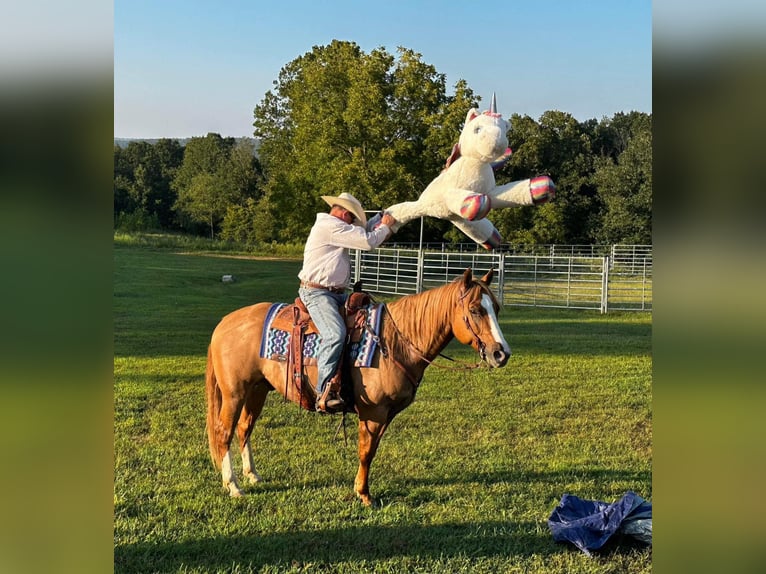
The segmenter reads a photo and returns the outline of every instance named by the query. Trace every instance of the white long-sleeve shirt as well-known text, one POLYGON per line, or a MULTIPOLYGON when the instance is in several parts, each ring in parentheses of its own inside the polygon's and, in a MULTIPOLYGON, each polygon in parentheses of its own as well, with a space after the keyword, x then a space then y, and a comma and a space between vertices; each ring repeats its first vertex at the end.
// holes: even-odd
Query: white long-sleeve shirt
POLYGON ((304 251, 303 267, 298 275, 300 280, 316 283, 326 287, 347 288, 350 278, 350 262, 349 249, 371 250, 383 243, 391 231, 387 225, 382 225, 369 233, 363 227, 352 225, 328 213, 319 213, 307 239, 304 251))

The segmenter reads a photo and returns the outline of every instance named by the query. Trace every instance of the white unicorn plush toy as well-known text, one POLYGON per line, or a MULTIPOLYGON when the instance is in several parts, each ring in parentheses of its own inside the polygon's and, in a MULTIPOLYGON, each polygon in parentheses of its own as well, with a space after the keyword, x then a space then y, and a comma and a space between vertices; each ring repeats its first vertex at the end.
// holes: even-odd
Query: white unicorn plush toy
MULTIPOLYGON (((485 218, 491 209, 542 204, 555 197, 555 185, 549 176, 542 176, 513 182, 498 186, 495 182, 494 172, 507 162, 511 154, 506 135, 511 125, 496 112, 496 101, 493 93, 490 110, 480 113, 475 109, 469 110, 459 140, 441 173, 431 182, 416 201, 399 203, 386 209, 397 221, 393 231, 412 220, 424 216, 429 216, 449 220, 466 235, 486 249, 497 248, 502 241, 501 235, 490 221, 485 218)), ((369 229, 375 227, 381 218, 379 213, 369 221, 369 229)))

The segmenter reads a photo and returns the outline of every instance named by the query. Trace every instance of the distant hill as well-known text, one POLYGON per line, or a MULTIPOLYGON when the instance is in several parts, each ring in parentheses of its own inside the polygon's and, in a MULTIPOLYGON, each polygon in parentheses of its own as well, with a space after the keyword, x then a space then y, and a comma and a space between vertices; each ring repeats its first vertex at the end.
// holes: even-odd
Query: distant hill
MULTIPOLYGON (((178 141, 182 147, 192 138, 114 138, 114 144, 122 148, 127 147, 132 142, 147 142, 151 144, 155 144, 161 139, 174 139, 178 141)), ((254 138, 242 138, 235 138, 238 140, 248 140, 253 143, 256 151, 259 149, 259 141, 254 138)))

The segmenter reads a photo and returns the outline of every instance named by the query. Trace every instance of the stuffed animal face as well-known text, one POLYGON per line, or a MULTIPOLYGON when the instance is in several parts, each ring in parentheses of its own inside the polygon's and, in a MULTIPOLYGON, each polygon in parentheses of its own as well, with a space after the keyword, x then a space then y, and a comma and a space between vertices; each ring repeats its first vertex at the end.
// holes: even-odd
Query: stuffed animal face
POLYGON ((475 108, 468 112, 464 126, 459 139, 460 155, 476 159, 486 163, 491 162, 503 156, 508 146, 507 132, 510 128, 510 123, 505 120, 499 114, 488 112, 480 113, 475 108))

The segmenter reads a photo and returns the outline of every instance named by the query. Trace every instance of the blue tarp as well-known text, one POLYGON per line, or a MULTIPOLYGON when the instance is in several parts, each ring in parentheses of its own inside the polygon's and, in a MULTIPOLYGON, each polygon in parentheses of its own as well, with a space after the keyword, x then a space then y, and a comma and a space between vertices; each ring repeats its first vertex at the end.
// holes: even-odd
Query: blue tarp
POLYGON ((652 505, 632 491, 628 491, 618 500, 611 504, 599 501, 585 500, 573 495, 565 494, 548 519, 548 525, 556 542, 570 542, 587 554, 602 547, 612 535, 619 532, 630 535, 650 545, 652 528, 652 505))

